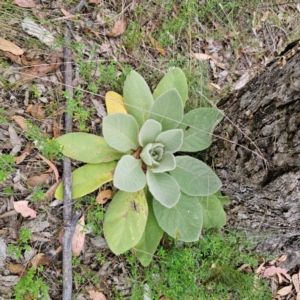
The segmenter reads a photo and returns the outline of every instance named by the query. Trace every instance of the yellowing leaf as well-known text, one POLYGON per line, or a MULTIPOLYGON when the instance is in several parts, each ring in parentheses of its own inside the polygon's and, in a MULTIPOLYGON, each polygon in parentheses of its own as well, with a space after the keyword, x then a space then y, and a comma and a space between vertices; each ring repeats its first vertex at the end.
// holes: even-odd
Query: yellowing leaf
POLYGON ((7 40, 0 37, 0 50, 5 51, 7 51, 13 53, 15 55, 22 55, 24 52, 24 50, 23 50, 13 43, 7 40))
POLYGON ((105 99, 108 116, 110 114, 119 113, 123 113, 127 114, 127 111, 124 104, 124 98, 119 94, 115 92, 111 91, 110 91, 106 93, 105 99))
POLYGON ((24 201, 26 200, 22 201, 13 202, 14 206, 14 209, 24 217, 28 217, 29 216, 33 218, 37 217, 36 216, 36 211, 28 207, 28 201, 24 201))

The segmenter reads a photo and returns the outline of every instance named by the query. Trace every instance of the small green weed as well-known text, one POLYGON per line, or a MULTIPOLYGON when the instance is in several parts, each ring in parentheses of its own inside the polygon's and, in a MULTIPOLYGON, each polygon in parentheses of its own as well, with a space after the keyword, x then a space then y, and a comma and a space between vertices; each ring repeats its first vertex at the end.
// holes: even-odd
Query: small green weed
POLYGON ((0 182, 4 183, 5 181, 12 172, 14 172, 14 168, 15 162, 13 156, 6 154, 0 154, 0 182))
POLYGON ((200 241, 192 244, 184 244, 176 243, 169 251, 161 247, 157 252, 155 261, 147 268, 142 271, 135 258, 129 256, 127 260, 131 266, 131 272, 133 284, 131 299, 136 300, 142 298, 145 292, 145 288, 144 284, 147 283, 150 289, 149 296, 152 299, 159 299, 163 294, 166 298, 177 299, 246 299, 250 300, 267 299, 271 299, 271 294, 266 282, 260 281, 254 282, 254 275, 237 271, 237 268, 243 264, 249 264, 252 268, 257 267, 258 263, 256 256, 249 251, 250 244, 243 235, 231 232, 224 237, 215 231, 208 231, 200 241))
MULTIPOLYGON (((37 276, 36 271, 32 268, 30 268, 25 275, 21 277, 21 278, 17 284, 14 288, 14 292, 15 300, 32 299, 39 299, 46 300, 50 299, 48 294, 49 286, 43 282, 43 280, 37 276)), ((42 271, 42 269, 39 270, 42 271)))
POLYGON ((29 131, 25 132, 25 136, 34 143, 36 148, 42 153, 42 155, 50 159, 56 158, 57 159, 62 159, 63 155, 61 154, 62 148, 55 140, 50 138, 47 134, 41 132, 40 128, 32 123, 30 120, 27 120, 26 123, 28 130, 29 131))
POLYGON ((65 96, 67 100, 67 104, 69 108, 70 109, 66 112, 70 114, 73 113, 73 120, 78 122, 79 124, 79 129, 82 131, 88 131, 88 128, 86 128, 86 122, 88 119, 90 115, 90 109, 85 109, 81 101, 84 97, 82 90, 76 89, 75 92, 74 98, 71 97, 68 92, 64 92, 64 96, 65 96))
POLYGON ((27 243, 29 242, 32 235, 32 233, 31 229, 27 229, 22 227, 20 228, 19 237, 16 245, 11 244, 8 248, 8 253, 10 254, 14 253, 17 259, 19 259, 22 255, 24 251, 28 251, 30 248, 29 244, 27 243))

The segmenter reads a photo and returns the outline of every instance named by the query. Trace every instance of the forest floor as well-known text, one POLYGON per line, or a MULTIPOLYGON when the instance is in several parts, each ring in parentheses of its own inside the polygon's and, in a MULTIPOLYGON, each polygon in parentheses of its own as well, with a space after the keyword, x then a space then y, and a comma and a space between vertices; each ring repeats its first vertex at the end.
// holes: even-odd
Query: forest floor
MULTIPOLYGON (((80 13, 73 15, 67 12, 79 3, 73 0, 40 1, 36 0, 0 0, 0 173, 0 299, 62 299, 62 258, 59 234, 63 225, 62 202, 55 199, 54 193, 62 176, 62 158, 58 153, 54 139, 64 134, 64 116, 67 95, 64 91, 63 47, 72 48, 74 97, 69 102, 73 109, 73 132, 82 131, 100 135, 102 119, 106 114, 105 95, 110 90, 121 94, 126 75, 133 69, 141 74, 153 90, 165 73, 173 67, 180 67, 188 78, 189 98, 185 111, 200 107, 211 107, 229 93, 242 87, 292 42, 300 37, 300 3, 288 1, 239 0, 235 1, 167 0, 140 1, 132 0, 89 0, 80 13), (69 42, 64 35, 66 25, 72 30, 69 42)), ((199 243, 188 245, 164 238, 150 268, 142 268, 131 252, 116 257, 109 249, 104 239, 102 224, 107 204, 97 204, 96 193, 73 202, 74 208, 79 209, 85 217, 85 239, 81 254, 73 257, 73 299, 272 299, 271 294, 278 299, 300 299, 298 266, 293 266, 293 274, 279 265, 286 259, 285 253, 274 260, 252 253, 247 240, 238 233, 223 230, 221 234, 208 232, 199 243), (244 281, 246 294, 235 291, 242 288, 238 277, 230 281, 227 277, 234 277, 237 272, 252 273, 251 282, 244 281), (204 256, 210 272, 198 274, 201 265, 196 265, 204 256), (257 283, 265 267, 270 269, 263 274, 270 279, 264 283, 257 283), (226 263, 220 270, 216 266, 223 259, 226 263), (197 280, 191 275, 197 274, 197 280)), ((73 161, 74 169, 80 164, 73 161)))

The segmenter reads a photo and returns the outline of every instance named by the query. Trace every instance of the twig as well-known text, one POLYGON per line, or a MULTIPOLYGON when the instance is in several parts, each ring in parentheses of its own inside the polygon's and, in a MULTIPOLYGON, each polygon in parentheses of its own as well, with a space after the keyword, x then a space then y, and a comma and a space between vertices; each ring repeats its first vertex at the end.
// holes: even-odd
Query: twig
MULTIPOLYGON (((65 157, 63 163, 63 172, 64 194, 64 200, 63 215, 64 223, 63 246, 63 300, 71 300, 72 294, 72 240, 75 230, 76 224, 80 216, 80 212, 76 212, 72 216, 72 185, 71 162, 69 158, 65 157)), ((70 48, 66 47, 64 49, 64 62, 65 74, 64 79, 66 91, 71 98, 73 97, 72 74, 72 52, 70 48)), ((72 109, 67 105, 67 112, 65 116, 65 125, 66 133, 72 132, 72 109)), ((67 45, 70 45, 71 23, 67 23, 65 30, 65 40, 67 45)), ((71 12, 74 13, 79 12, 85 5, 87 1, 83 0, 71 12)))

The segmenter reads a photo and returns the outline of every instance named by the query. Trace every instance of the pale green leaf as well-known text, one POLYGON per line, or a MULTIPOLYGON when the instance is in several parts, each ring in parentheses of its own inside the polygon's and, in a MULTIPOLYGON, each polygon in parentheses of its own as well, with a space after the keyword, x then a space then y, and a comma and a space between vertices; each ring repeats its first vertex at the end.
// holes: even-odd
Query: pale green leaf
POLYGON ((138 149, 138 126, 136 120, 131 115, 119 113, 106 116, 103 120, 103 134, 106 141, 110 146, 117 150, 121 152, 126 152, 132 149, 138 149))
POLYGON ((207 148, 211 145, 213 131, 218 124, 223 118, 223 113, 217 109, 209 108, 201 108, 190 111, 182 118, 182 124, 178 127, 184 130, 184 136, 181 151, 194 152, 203 150, 207 148))
POLYGON ((168 174, 164 173, 153 173, 150 168, 149 168, 146 173, 148 186, 151 193, 157 201, 158 200, 164 206, 168 207, 168 208, 172 207, 178 202, 180 195, 180 188, 178 184, 175 179, 168 174))
MULTIPOLYGON (((113 171, 116 166, 116 162, 107 162, 109 163, 91 164, 87 164, 75 170, 72 174, 72 199, 76 199, 88 194, 92 192, 103 185, 103 184, 113 180, 113 171)), ((63 185, 61 182, 55 193, 55 197, 60 200, 63 200, 63 185)))
POLYGON ((141 167, 141 159, 136 159, 130 155, 124 155, 118 163, 114 175, 114 186, 123 191, 131 192, 135 192, 140 190, 144 188, 146 184, 146 177, 141 167))
POLYGON ((176 165, 176 163, 174 155, 170 152, 165 152, 162 157, 162 158, 157 166, 152 166, 151 170, 152 170, 153 173, 162 173, 170 171, 175 169, 176 165))
POLYGON ((164 150, 170 152, 174 153, 180 149, 183 141, 183 130, 181 129, 171 129, 173 130, 169 130, 165 131, 158 135, 157 139, 156 140, 157 143, 162 143, 164 146, 164 150))
POLYGON ((222 205, 227 205, 231 203, 230 198, 227 196, 223 196, 221 192, 222 191, 217 191, 214 195, 218 198, 222 205))
POLYGON ((65 156, 87 163, 92 163, 94 164, 102 162, 107 162, 112 161, 118 159, 124 155, 115 149, 111 148, 103 138, 92 134, 77 132, 79 133, 69 133, 59 137, 55 140, 64 147, 62 152, 65 156))
POLYGON ((226 214, 220 201, 217 196, 213 195, 209 195, 211 196, 198 197, 203 213, 203 227, 206 228, 218 228, 223 227, 226 223, 226 214))
POLYGON ((150 110, 149 119, 153 119, 161 123, 163 131, 176 128, 180 123, 183 117, 183 106, 181 98, 179 94, 176 89, 172 89, 158 97, 152 106, 150 110))
POLYGON ((185 193, 191 196, 205 196, 210 195, 214 193, 219 190, 221 186, 221 182, 217 175, 213 171, 209 166, 195 158, 187 156, 177 156, 176 159, 176 168, 172 171, 170 173, 176 180, 180 186, 181 190, 185 193))
POLYGON ((153 97, 149 87, 142 76, 135 71, 131 71, 126 78, 124 85, 123 93, 124 101, 127 111, 136 119, 140 129, 147 119, 148 119, 149 111, 153 103, 153 97))
POLYGON ((188 97, 188 88, 186 76, 180 68, 174 68, 165 75, 159 83, 155 90, 154 91, 153 95, 154 99, 156 99, 163 94, 174 87, 177 90, 181 97, 183 105, 184 106, 188 97))
POLYGON ((113 253, 117 255, 121 254, 135 246, 141 239, 145 229, 148 213, 148 207, 146 198, 143 190, 133 193, 131 193, 120 191, 116 194, 111 202, 105 215, 104 226, 104 234, 108 245, 113 253))
POLYGON ((149 209, 148 217, 145 230, 141 239, 138 243, 133 249, 133 251, 143 266, 148 266, 152 260, 153 256, 162 237, 163 231, 159 225, 154 214, 152 205, 153 199, 152 195, 149 192, 147 195, 148 211, 149 209))
POLYGON ((162 229, 168 234, 174 238, 187 242, 191 242, 196 241, 199 239, 201 232, 203 219, 202 215, 202 211, 201 207, 197 198, 186 195, 182 193, 179 200, 175 206, 171 208, 167 208, 157 201, 153 200, 154 213, 159 224, 162 229))
POLYGON ((150 119, 146 121, 142 127, 139 134, 139 144, 143 147, 150 143, 153 143, 162 130, 162 128, 161 124, 154 120, 150 119))

